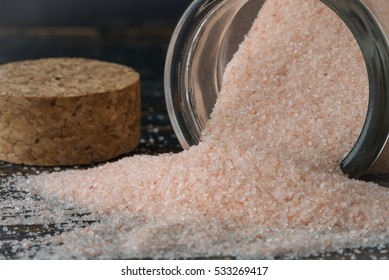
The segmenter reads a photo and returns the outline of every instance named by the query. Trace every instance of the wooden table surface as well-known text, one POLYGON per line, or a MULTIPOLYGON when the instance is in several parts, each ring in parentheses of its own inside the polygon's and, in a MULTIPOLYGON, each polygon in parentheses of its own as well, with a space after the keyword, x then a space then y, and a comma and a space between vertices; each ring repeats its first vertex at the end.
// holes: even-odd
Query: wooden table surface
MULTIPOLYGON (((169 152, 180 152, 181 148, 174 134, 167 115, 163 94, 163 72, 165 55, 170 37, 174 26, 170 24, 157 25, 153 24, 143 24, 138 26, 107 28, 77 27, 47 28, 0 28, 0 63, 4 63, 17 60, 33 59, 45 57, 84 57, 110 61, 130 66, 140 72, 142 79, 142 133, 140 145, 132 154, 157 154, 169 152)), ((2 202, 9 198, 23 200, 22 193, 3 184, 7 177, 17 174, 33 174, 39 171, 51 171, 56 168, 30 167, 0 162, 0 178, 3 182, 0 186, 0 259, 16 259, 23 254, 23 246, 18 246, 24 240, 29 240, 31 245, 39 248, 41 238, 49 234, 57 234, 60 227, 63 231, 63 225, 53 224, 48 226, 37 224, 32 225, 22 224, 16 224, 4 226, 6 220, 16 216, 23 217, 34 215, 32 209, 12 209, 2 206, 2 202)), ((389 245, 382 247, 344 249, 343 252, 326 253, 310 256, 309 259, 389 259, 389 245)), ((87 225, 93 222, 88 215, 80 214, 73 217, 82 225, 87 225)), ((370 178, 377 179, 383 184, 389 182, 387 178, 370 178)), ((226 258, 234 258, 234 256, 226 256, 226 258)), ((283 255, 277 258, 283 259, 283 255)))

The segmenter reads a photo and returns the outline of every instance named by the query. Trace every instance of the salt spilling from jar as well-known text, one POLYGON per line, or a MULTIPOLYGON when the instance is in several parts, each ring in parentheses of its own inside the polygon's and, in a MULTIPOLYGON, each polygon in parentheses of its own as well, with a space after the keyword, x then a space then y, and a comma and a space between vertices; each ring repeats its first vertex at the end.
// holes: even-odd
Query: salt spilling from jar
POLYGON ((297 257, 350 247, 384 244, 389 243, 389 190, 374 184, 348 179, 338 166, 343 154, 353 146, 366 115, 360 108, 367 108, 368 83, 361 53, 351 34, 340 19, 320 2, 313 0, 267 0, 253 26, 225 71, 222 87, 210 120, 205 129, 200 143, 179 154, 153 156, 136 156, 85 171, 69 171, 36 176, 19 183, 20 188, 39 194, 61 210, 76 205, 99 215, 99 223, 46 239, 49 249, 42 249, 36 254, 37 258, 188 258, 228 255, 241 258, 297 257))

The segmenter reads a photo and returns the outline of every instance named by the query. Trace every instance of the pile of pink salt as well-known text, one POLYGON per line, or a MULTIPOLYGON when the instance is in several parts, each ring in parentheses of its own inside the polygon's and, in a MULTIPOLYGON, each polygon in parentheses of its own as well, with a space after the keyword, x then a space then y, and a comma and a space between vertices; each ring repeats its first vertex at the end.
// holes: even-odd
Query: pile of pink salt
MULTIPOLYGON (((185 258, 230 255, 240 258, 270 258, 276 256, 299 256, 357 246, 389 243, 389 190, 373 184, 349 179, 340 171, 339 162, 353 145, 363 124, 367 108, 368 86, 366 71, 361 53, 350 32, 336 15, 318 0, 268 0, 260 11, 251 30, 226 69, 222 88, 207 128, 199 145, 181 153, 156 156, 136 156, 85 171, 69 171, 29 177, 23 187, 50 200, 57 199, 65 203, 81 206, 101 215, 100 223, 51 238, 48 242, 59 245, 50 249, 50 256, 57 258, 185 258)), ((37 257, 48 257, 42 251, 37 257)))

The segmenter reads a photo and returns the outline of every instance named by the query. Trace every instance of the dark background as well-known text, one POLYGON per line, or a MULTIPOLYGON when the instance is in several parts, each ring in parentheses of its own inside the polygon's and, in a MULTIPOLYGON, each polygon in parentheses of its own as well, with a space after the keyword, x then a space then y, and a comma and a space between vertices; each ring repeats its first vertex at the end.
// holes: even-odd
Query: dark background
POLYGON ((99 26, 126 25, 140 22, 151 21, 172 21, 177 20, 192 0, 0 0, 0 26, 70 26, 99 26))

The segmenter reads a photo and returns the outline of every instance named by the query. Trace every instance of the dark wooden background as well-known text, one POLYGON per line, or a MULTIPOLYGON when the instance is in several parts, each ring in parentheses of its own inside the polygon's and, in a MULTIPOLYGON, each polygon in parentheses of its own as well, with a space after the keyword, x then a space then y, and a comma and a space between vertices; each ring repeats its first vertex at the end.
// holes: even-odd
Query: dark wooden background
POLYGON ((178 19, 191 0, 0 0, 0 26, 67 26, 71 25, 76 26, 95 26, 120 25, 143 21, 162 21, 178 19))

